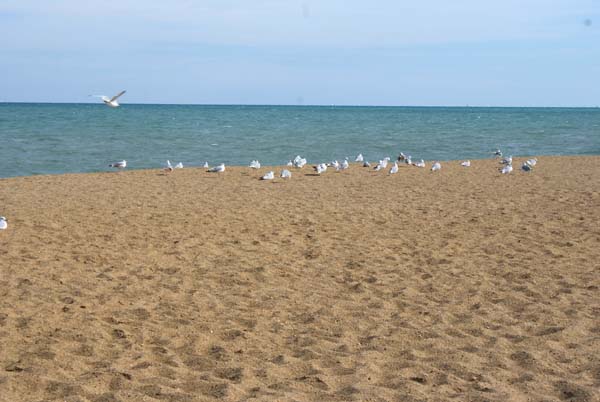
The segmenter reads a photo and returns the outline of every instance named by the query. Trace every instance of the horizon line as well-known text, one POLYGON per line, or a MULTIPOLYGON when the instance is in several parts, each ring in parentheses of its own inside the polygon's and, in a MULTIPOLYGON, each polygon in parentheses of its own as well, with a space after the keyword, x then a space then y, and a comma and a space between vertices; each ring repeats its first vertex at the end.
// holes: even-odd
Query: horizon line
MULTIPOLYGON (((360 107, 403 108, 545 108, 568 109, 595 109, 600 108, 600 105, 592 106, 530 106, 508 105, 412 105, 397 105, 375 104, 276 104, 248 103, 244 104, 230 103, 149 103, 143 102, 141 103, 121 103, 119 108, 127 105, 142 106, 238 106, 261 107, 334 107, 345 108, 360 107)), ((0 100, 0 104, 28 104, 83 105, 91 105, 106 106, 102 103, 94 102, 47 102, 25 101, 4 101, 0 100)))

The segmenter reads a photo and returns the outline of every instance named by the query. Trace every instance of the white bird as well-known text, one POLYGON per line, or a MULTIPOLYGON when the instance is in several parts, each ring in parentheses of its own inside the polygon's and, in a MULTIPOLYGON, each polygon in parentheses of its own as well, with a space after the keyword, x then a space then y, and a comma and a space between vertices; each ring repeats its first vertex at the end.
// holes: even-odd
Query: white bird
POLYGON ((257 160, 252 160, 249 166, 251 168, 256 169, 260 169, 261 166, 259 161, 257 160))
POLYGON ((538 160, 536 159, 538 158, 533 158, 526 161, 526 163, 530 166, 532 167, 536 165, 538 160))
POLYGON ((322 174, 323 173, 327 170, 327 165, 324 163, 322 163, 315 166, 313 166, 313 168, 318 175, 322 174))
POLYGON ((288 167, 290 167, 294 166, 294 164, 292 160, 289 160, 287 164, 288 167))
POLYGON ((383 163, 382 165, 382 161, 381 161, 374 167, 374 171, 379 171, 384 168, 383 163))
POLYGON ((262 176, 261 179, 262 180, 273 180, 275 176, 273 171, 269 171, 269 172, 262 176))
POLYGON ((341 170, 345 170, 349 168, 349 164, 348 159, 344 159, 344 160, 341 165, 340 168, 341 170))
POLYGON ((110 164, 109 163, 109 167, 117 168, 118 169, 122 169, 126 168, 127 164, 126 160, 123 160, 121 161, 110 164))
POLYGON ((441 165, 440 163, 436 161, 432 166, 431 171, 436 171, 441 169, 441 165))
POLYGON ((504 174, 508 174, 512 172, 513 170, 512 164, 507 164, 506 166, 501 169, 501 173, 504 174))
POLYGON ((212 168, 207 171, 209 172, 220 173, 225 171, 225 165, 226 164, 222 163, 221 164, 212 168))
POLYGON ((471 164, 470 160, 466 160, 468 161, 463 161, 461 164, 461 166, 468 167, 472 166, 471 165, 471 164))
POLYGON ((364 161, 363 166, 364 167, 369 167, 371 166, 369 162, 368 161, 364 161))
POLYGON ((340 165, 338 161, 336 160, 333 161, 326 165, 329 167, 333 167, 337 170, 339 170, 340 165))
POLYGON ((402 152, 401 151, 397 159, 399 161, 405 161, 406 159, 406 155, 402 152))
POLYGON ((364 158, 362 154, 363 153, 359 153, 356 158, 355 161, 356 162, 363 162, 364 160, 364 158))
POLYGON ((168 172, 172 172, 173 170, 173 168, 169 160, 167 160, 165 167, 166 168, 162 169, 168 172))
POLYGON ((180 162, 173 167, 176 169, 183 169, 183 164, 184 163, 180 162))
POLYGON ((417 167, 423 168, 427 165, 425 165, 425 162, 422 158, 420 162, 414 163, 414 166, 417 167))
POLYGON ((288 179, 292 177, 292 173, 289 170, 285 169, 281 171, 280 177, 283 178, 288 178, 288 179))
POLYGON ((413 164, 412 163, 412 159, 411 155, 408 155, 405 160, 405 163, 409 165, 413 164))
POLYGON ((203 168, 207 168, 208 170, 209 166, 208 162, 205 162, 203 166, 203 168))
POLYGON ((114 108, 119 107, 119 103, 117 101, 118 98, 123 95, 126 91, 124 90, 119 93, 111 98, 106 97, 108 96, 100 95, 89 95, 91 96, 100 97, 104 103, 105 104, 110 107, 114 108))
POLYGON ((521 169, 526 172, 530 172, 533 169, 531 165, 526 162, 522 165, 521 169))
POLYGON ((304 157, 303 159, 300 155, 298 155, 294 158, 293 163, 293 165, 297 168, 301 168, 306 165, 307 161, 304 157))
POLYGON ((394 174, 398 172, 398 165, 396 161, 390 170, 389 173, 390 175, 393 174, 394 174))
POLYGON ((498 149, 494 152, 493 153, 494 155, 498 157, 502 157, 502 153, 500 149, 498 149))
POLYGON ((507 164, 508 165, 512 164, 512 155, 507 157, 506 157, 501 160, 502 165, 503 164, 507 164))
POLYGON ((7 229, 8 223, 6 218, 2 216, 0 216, 0 230, 4 230, 7 229))
POLYGON ((386 158, 382 158, 384 159, 379 162, 383 164, 383 168, 386 168, 391 158, 389 157, 384 157, 386 158))

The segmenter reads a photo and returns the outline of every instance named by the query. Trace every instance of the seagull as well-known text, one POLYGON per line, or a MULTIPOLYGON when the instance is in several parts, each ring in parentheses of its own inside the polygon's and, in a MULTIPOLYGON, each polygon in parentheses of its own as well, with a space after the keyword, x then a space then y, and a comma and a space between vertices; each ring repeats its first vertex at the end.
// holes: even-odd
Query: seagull
POLYGON ((286 179, 284 178, 288 178, 288 179, 292 177, 292 174, 289 170, 285 169, 283 170, 282 171, 280 177, 286 179))
POLYGON ((256 169, 260 169, 261 166, 259 161, 257 160, 252 160, 249 166, 251 168, 256 169))
POLYGON ((461 166, 468 167, 472 166, 471 165, 471 164, 470 160, 466 160, 468 161, 463 161, 461 164, 461 166))
POLYGON ((338 161, 336 160, 333 161, 326 165, 329 167, 333 167, 337 170, 339 170, 340 165, 338 161))
POLYGON ((0 230, 4 230, 7 229, 8 224, 7 223, 7 219, 5 217, 1 216, 0 217, 0 230))
POLYGON ((209 166, 208 162, 205 162, 203 166, 203 168, 207 168, 208 170, 209 166))
POLYGON ((176 169, 183 169, 183 164, 184 163, 180 162, 173 167, 176 169))
POLYGON ((345 170, 349 168, 349 164, 348 159, 344 159, 344 160, 338 168, 337 170, 345 170))
POLYGON ((411 155, 407 155, 409 156, 406 156, 405 163, 409 165, 413 164, 412 163, 412 159, 411 155))
POLYGON ((398 172, 398 165, 396 161, 390 170, 389 173, 390 175, 393 174, 394 174, 398 172))
POLYGON ((293 164, 292 160, 289 160, 287 164, 288 167, 290 167, 294 166, 294 162, 293 164))
POLYGON ((117 168, 118 169, 122 169, 126 168, 127 164, 126 160, 122 160, 122 161, 109 164, 109 167, 117 168))
POLYGON ((431 171, 436 171, 441 169, 441 165, 440 163, 436 161, 432 166, 431 171))
POLYGON ((364 158, 362 154, 363 153, 359 153, 356 158, 355 161, 356 162, 363 162, 364 160, 364 158))
POLYGON ((506 166, 501 169, 501 173, 504 174, 508 174, 512 172, 513 170, 512 164, 507 164, 506 166))
POLYGON ((104 103, 105 104, 110 107, 114 108, 119 107, 119 103, 117 101, 118 98, 123 95, 126 91, 124 90, 119 93, 111 98, 106 97, 108 96, 100 95, 91 95, 89 96, 100 97, 104 103))
POLYGON ((533 167, 531 165, 526 162, 524 163, 523 164, 521 168, 523 171, 528 172, 532 171, 533 167))
POLYGON ((494 155, 498 157, 502 157, 502 153, 500 149, 498 149, 494 152, 493 153, 494 155))
POLYGON ((163 170, 167 171, 168 172, 172 172, 173 170, 173 168, 169 160, 167 160, 165 168, 163 170))
POLYGON ((369 162, 368 161, 364 161, 363 166, 364 167, 369 167, 371 166, 369 162))
POLYGON ((262 180, 273 180, 275 176, 273 171, 269 171, 269 172, 262 176, 261 179, 262 180))
POLYGON ((422 158, 420 162, 414 163, 414 166, 417 167, 423 168, 427 165, 425 165, 425 162, 422 158))
POLYGON ((324 163, 322 163, 315 166, 313 166, 313 168, 318 175, 320 175, 326 171, 327 169, 327 165, 324 163))
POLYGON ((225 170, 225 165, 226 164, 222 163, 221 164, 212 168, 208 170, 208 172, 219 173, 224 172, 225 170))
POLYGON ((399 157, 398 155, 397 161, 405 161, 407 159, 405 154, 402 152, 400 152, 399 157))
POLYGON ((303 159, 300 155, 298 155, 294 158, 293 162, 293 166, 294 166, 297 168, 302 168, 305 164, 306 166, 307 161, 304 157, 303 159))
POLYGON ((503 164, 507 164, 508 165, 512 164, 512 155, 507 157, 506 157, 501 160, 502 165, 503 164))
POLYGON ((526 162, 528 165, 532 167, 536 165, 537 163, 537 158, 533 158, 526 161, 526 162))
POLYGON ((379 162, 383 164, 383 168, 386 168, 388 163, 389 162, 391 158, 389 157, 385 157, 384 159, 379 162))

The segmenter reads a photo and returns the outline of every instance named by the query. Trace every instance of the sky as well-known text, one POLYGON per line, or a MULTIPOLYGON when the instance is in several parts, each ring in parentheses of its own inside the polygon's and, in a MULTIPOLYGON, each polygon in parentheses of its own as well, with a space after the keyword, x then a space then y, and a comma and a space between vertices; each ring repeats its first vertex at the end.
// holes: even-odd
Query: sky
POLYGON ((89 94, 113 95, 123 89, 127 90, 120 103, 231 104, 406 105, 423 106, 600 106, 600 0, 368 0, 297 0, 172 0, 168 1, 116 0, 91 1, 81 0, 1 0, 0 5, 0 102, 99 102, 89 94))

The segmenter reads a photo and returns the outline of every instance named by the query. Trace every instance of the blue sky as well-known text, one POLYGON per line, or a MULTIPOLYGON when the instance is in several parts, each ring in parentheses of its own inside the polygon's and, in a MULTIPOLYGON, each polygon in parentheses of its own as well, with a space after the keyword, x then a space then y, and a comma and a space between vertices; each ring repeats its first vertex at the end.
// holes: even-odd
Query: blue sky
POLYGON ((158 2, 135 0, 113 0, 93 1, 59 0, 48 2, 25 0, 2 0, 0 10, 0 101, 30 102, 97 102, 88 94, 112 94, 126 88, 122 103, 266 104, 409 105, 536 106, 600 106, 600 0, 458 0, 364 1, 344 0, 297 1, 279 0, 177 0, 158 2))

